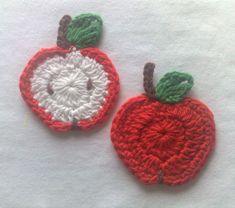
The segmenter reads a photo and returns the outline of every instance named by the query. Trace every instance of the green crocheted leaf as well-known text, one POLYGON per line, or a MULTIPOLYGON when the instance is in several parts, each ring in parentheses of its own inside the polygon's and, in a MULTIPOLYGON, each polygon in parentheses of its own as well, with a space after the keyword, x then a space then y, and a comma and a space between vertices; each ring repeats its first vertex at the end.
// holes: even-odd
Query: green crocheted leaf
POLYGON ((102 20, 100 16, 93 14, 87 13, 89 14, 82 14, 78 16, 75 17, 71 22, 68 27, 66 37, 69 42, 76 45, 76 47, 81 48, 91 47, 95 46, 99 39, 101 34, 102 28, 102 20))
POLYGON ((156 87, 156 96, 159 101, 165 103, 174 103, 179 102, 184 98, 188 91, 192 88, 193 84, 193 77, 190 75, 186 73, 175 72, 171 72, 166 74, 165 75, 158 83, 156 87))

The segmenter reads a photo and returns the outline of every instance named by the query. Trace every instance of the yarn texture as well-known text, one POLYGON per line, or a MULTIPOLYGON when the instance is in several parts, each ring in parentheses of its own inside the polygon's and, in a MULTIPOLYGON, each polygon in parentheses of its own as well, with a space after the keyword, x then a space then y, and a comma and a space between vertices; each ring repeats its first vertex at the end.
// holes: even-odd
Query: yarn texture
POLYGON ((65 57, 55 56, 45 61, 45 62, 35 69, 31 81, 32 86, 31 89, 34 98, 38 100, 40 105, 53 115, 52 119, 53 119, 65 122, 77 122, 83 119, 90 119, 99 111, 105 101, 105 98, 108 93, 108 84, 109 82, 108 75, 104 70, 104 66, 87 57, 84 57, 80 52, 75 50, 65 55, 65 57))
POLYGON ((123 105, 117 113, 113 121, 111 131, 111 140, 120 158, 133 174, 142 182, 146 184, 164 183, 170 185, 176 185, 185 183, 196 176, 205 163, 215 144, 215 127, 213 115, 206 105, 195 99, 184 96, 189 89, 191 89, 193 82, 191 75, 177 72, 167 73, 161 80, 153 92, 152 76, 153 74, 154 64, 149 63, 145 65, 144 74, 144 87, 146 94, 131 98, 123 105), (154 99, 152 96, 154 92, 157 96, 154 99))
POLYGON ((70 43, 66 38, 68 26, 72 19, 69 15, 64 15, 60 21, 59 24, 57 40, 57 46, 61 47, 62 48, 66 48, 66 49, 70 47, 70 43))
POLYGON ((172 73, 167 73, 158 83, 156 87, 156 97, 159 101, 167 103, 175 103, 180 101, 184 98, 188 91, 192 88, 193 84, 193 79, 191 75, 185 73, 175 72, 170 72, 172 73))
MULTIPOLYGON (((77 48, 68 40, 66 36, 69 25, 72 20, 71 16, 65 15, 61 19, 58 31, 57 43, 58 47, 46 48, 42 49, 32 57, 21 74, 19 85, 22 96, 34 113, 51 129, 59 131, 67 131, 74 127, 78 127, 81 129, 87 129, 94 126, 105 119, 110 109, 116 100, 119 90, 119 78, 115 68, 108 56, 102 52, 97 48, 87 47, 89 48, 77 48)), ((78 25, 83 25, 83 30, 90 27, 90 22, 85 19, 87 24, 81 22, 87 15, 83 14, 78 25)), ((87 34, 81 34, 79 38, 84 39, 87 34)), ((88 15, 91 19, 91 14, 88 15)))
POLYGON ((100 37, 102 28, 102 20, 98 15, 88 14, 83 14, 74 18, 70 23, 67 30, 67 40, 72 43, 73 43, 79 48, 83 48, 92 46, 96 45, 96 44, 100 37))

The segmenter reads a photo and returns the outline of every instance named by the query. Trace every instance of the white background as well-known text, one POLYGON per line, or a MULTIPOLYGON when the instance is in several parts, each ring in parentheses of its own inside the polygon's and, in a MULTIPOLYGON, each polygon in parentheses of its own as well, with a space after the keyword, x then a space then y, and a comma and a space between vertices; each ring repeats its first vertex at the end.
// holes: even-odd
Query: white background
POLYGON ((145 0, 112 0, 107 1, 89 0, 43 0, 39 1, 13 0, 0 0, 0 81, 1 85, 0 90, 0 208, 125 208, 235 208, 235 25, 235 1, 192 0, 184 1, 179 0, 169 1, 145 0), (217 146, 206 166, 196 179, 184 185, 176 187, 169 187, 165 185, 158 185, 150 186, 142 185, 131 175, 117 157, 111 144, 109 134, 112 120, 114 113, 125 100, 131 97, 142 93, 142 72, 143 66, 148 60, 157 63, 157 71, 155 75, 158 78, 172 69, 191 73, 196 80, 191 95, 207 104, 214 111, 217 130, 217 146), (103 125, 87 133, 76 131, 65 134, 54 133, 47 129, 26 106, 20 95, 18 87, 18 80, 21 72, 31 56, 43 47, 51 47, 55 45, 59 20, 64 14, 77 15, 83 12, 95 12, 102 16, 104 23, 104 32, 99 46, 112 60, 115 65, 120 76, 121 84, 121 92, 117 103, 108 119, 103 125))

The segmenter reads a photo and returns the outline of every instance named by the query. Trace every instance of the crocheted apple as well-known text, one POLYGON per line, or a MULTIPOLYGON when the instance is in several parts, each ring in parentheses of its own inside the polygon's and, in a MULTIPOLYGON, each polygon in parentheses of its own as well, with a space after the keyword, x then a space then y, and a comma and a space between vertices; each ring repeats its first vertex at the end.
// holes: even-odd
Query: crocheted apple
POLYGON ((158 83, 155 88, 153 85, 153 78, 154 64, 148 62, 144 69, 144 87, 146 94, 132 98, 123 105, 114 118, 111 131, 111 138, 114 146, 120 158, 134 175, 142 182, 147 184, 162 183, 170 185, 175 185, 184 183, 195 176, 204 164, 215 144, 215 126, 212 112, 201 102, 192 98, 184 97, 193 85, 193 78, 189 74, 177 72, 167 73, 158 83))
POLYGON ((24 99, 29 106, 41 119, 50 129, 61 131, 67 131, 75 126, 85 129, 89 128, 95 125, 100 121, 104 119, 115 100, 119 90, 119 78, 114 66, 108 57, 97 48, 94 47, 100 37, 102 25, 102 21, 99 16, 92 14, 83 14, 76 17, 72 20, 70 16, 66 15, 61 19, 58 32, 57 47, 42 49, 31 59, 25 68, 20 78, 20 90, 24 99))

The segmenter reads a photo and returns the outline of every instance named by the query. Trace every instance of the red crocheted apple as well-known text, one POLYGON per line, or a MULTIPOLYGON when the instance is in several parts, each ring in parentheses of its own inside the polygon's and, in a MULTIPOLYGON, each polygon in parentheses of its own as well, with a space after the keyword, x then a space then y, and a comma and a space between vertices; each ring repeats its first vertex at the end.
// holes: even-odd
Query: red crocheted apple
POLYGON ((144 86, 146 94, 132 98, 123 105, 114 118, 111 131, 111 138, 114 146, 120 158, 134 175, 142 182, 148 184, 152 184, 160 182, 170 185, 175 185, 184 183, 195 176, 204 164, 215 144, 215 126, 212 112, 204 104, 197 100, 189 97, 184 97, 191 88, 193 84, 193 79, 189 74, 176 72, 168 73, 161 79, 154 89, 152 78, 153 79, 154 64, 149 63, 145 65, 144 76, 144 86))
POLYGON ((66 15, 61 19, 58 32, 57 47, 42 49, 31 59, 25 68, 20 78, 20 90, 24 99, 29 106, 42 120, 50 129, 61 131, 67 131, 75 126, 85 129, 89 128, 95 125, 100 121, 104 119, 115 100, 119 90, 119 78, 114 66, 108 57, 97 48, 93 47, 98 40, 101 32, 102 21, 99 16, 91 14, 83 14, 76 17, 72 20, 70 16, 66 15))

